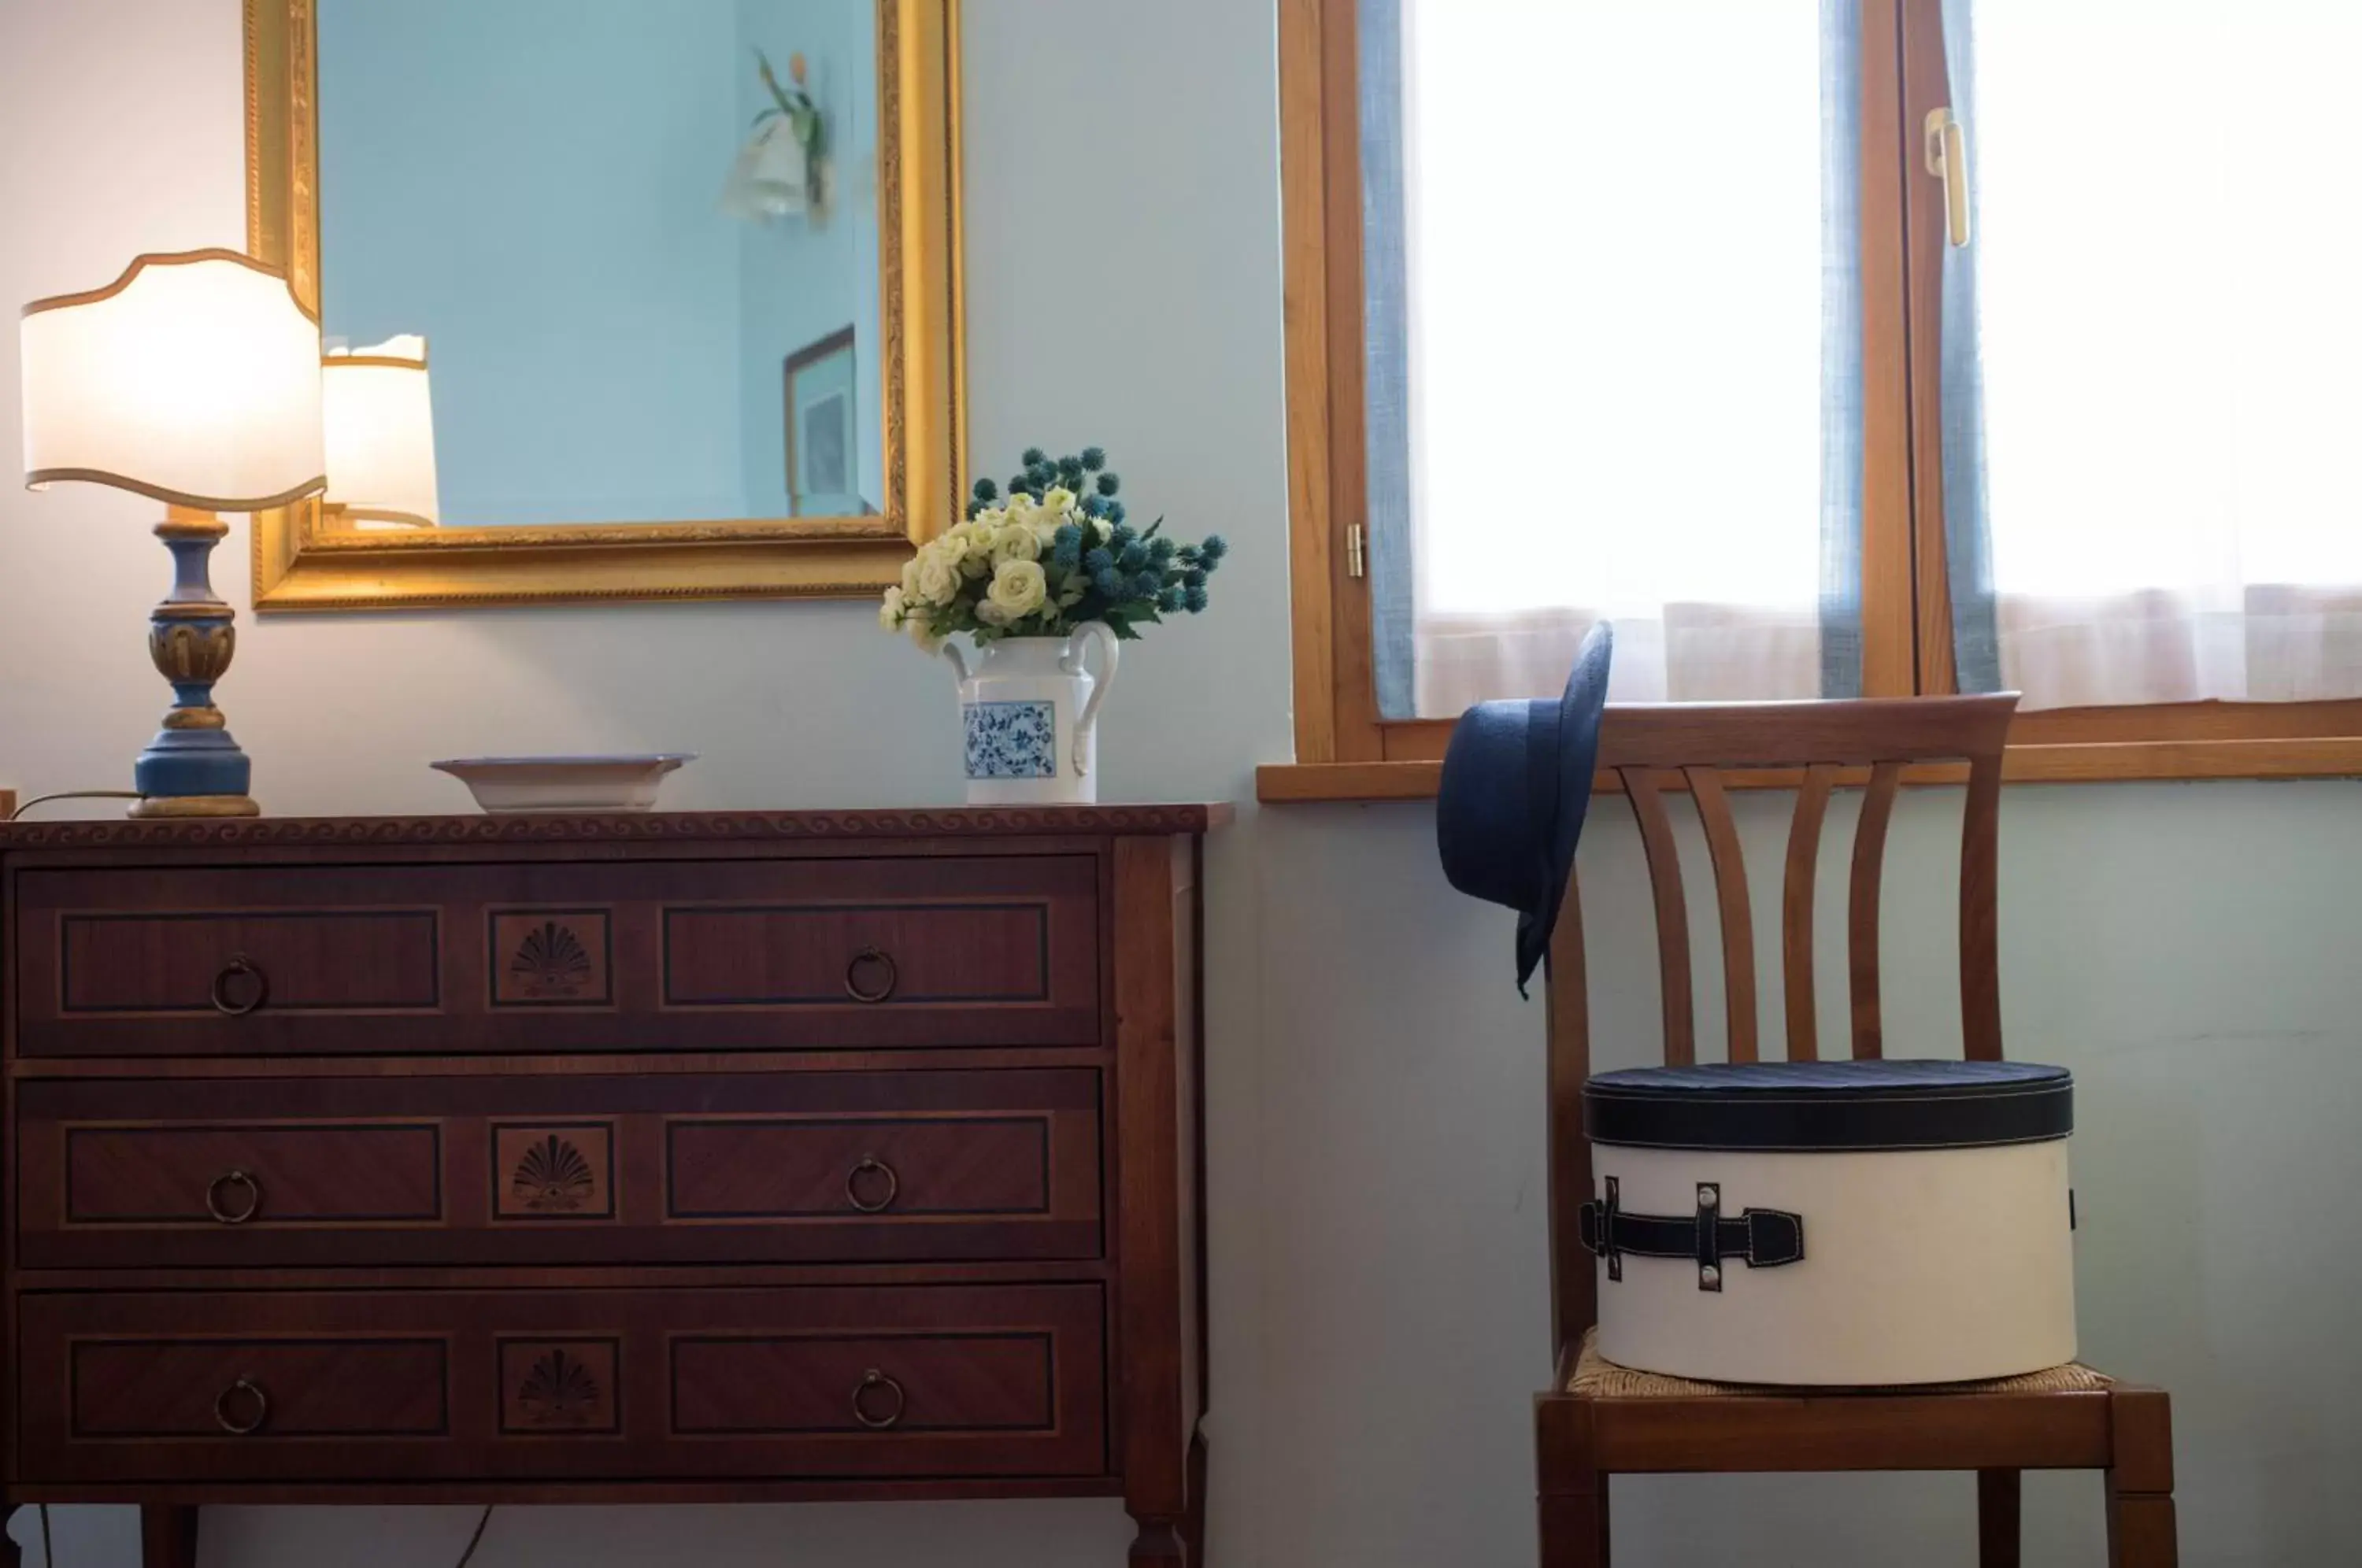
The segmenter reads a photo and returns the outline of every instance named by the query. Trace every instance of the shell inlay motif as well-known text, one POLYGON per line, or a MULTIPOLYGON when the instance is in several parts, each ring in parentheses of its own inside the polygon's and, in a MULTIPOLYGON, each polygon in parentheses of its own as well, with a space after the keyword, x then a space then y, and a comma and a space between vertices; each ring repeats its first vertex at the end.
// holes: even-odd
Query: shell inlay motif
POLYGON ((512 1175, 512 1193, 530 1210, 541 1212, 570 1212, 581 1209, 595 1193, 597 1180, 591 1165, 572 1143, 554 1133, 530 1146, 512 1175))
POLYGON ((572 928, 550 920, 527 934, 510 962, 510 972, 527 995, 538 998, 578 996, 587 985, 592 973, 592 960, 572 928))
POLYGON ((599 1382, 579 1357, 569 1356, 563 1349, 554 1348, 535 1360, 518 1391, 517 1403, 521 1424, 539 1428, 588 1426, 600 1418, 602 1394, 599 1382))

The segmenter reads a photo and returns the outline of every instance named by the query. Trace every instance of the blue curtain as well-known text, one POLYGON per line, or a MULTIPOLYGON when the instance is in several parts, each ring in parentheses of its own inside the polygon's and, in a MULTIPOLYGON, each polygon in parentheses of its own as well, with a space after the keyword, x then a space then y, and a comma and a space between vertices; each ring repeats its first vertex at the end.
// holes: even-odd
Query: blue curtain
MULTIPOLYGON (((1978 312, 1976 243, 1957 247, 1943 239, 1939 370, 1943 508, 1958 687, 1964 692, 1998 691, 2002 687, 1992 566, 1992 547, 1986 495, 1986 452, 1982 414, 1984 392, 1978 312)), ((1977 123, 1970 0, 1942 0, 1943 34, 1953 114, 1973 132, 1977 123)), ((1970 238, 1976 241, 1983 225, 1975 180, 1977 160, 1969 159, 1970 238)))
POLYGON ((1852 698, 1861 693, 1861 585, 1863 483, 1863 400, 1860 204, 1860 0, 1822 0, 1820 65, 1822 142, 1822 343, 1820 611, 1821 690, 1824 698, 1852 698))
POLYGON ((1363 230, 1366 536, 1377 703, 1383 720, 1415 718, 1413 557, 1409 472, 1409 377, 1403 127, 1403 0, 1360 0, 1358 74, 1363 230))

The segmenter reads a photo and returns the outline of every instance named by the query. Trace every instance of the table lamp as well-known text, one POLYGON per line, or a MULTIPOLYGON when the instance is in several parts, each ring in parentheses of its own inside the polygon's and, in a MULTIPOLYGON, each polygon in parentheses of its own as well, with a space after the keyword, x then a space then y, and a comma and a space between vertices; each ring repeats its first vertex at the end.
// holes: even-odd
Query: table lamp
POLYGON ((167 518, 154 529, 174 558, 174 585, 150 614, 149 649, 156 668, 172 686, 175 701, 135 767, 135 817, 254 816, 249 760, 230 735, 211 690, 233 659, 234 613, 210 587, 209 555, 227 530, 215 513, 281 507, 320 491, 325 483, 318 324, 296 300, 284 271, 220 248, 138 256, 117 280, 97 290, 39 300, 24 307, 21 327, 25 469, 29 489, 72 480, 123 488, 167 503, 167 518))
POLYGON ((403 334, 378 345, 357 348, 330 348, 320 360, 328 483, 323 497, 323 527, 376 531, 438 526, 439 505, 425 338, 403 334))

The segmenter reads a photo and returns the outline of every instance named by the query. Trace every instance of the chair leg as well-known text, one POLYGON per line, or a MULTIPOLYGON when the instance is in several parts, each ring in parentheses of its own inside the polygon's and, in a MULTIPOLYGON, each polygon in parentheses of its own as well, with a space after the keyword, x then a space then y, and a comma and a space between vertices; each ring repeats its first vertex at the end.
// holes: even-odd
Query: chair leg
POLYGON ((1610 1561, 1607 1475, 1595 1474, 1596 1490, 1588 1494, 1551 1494, 1540 1497, 1540 1568, 1607 1568, 1610 1561))
POLYGON ((1606 1568, 1609 1562, 1608 1474, 1593 1466, 1592 1405, 1584 1398, 1545 1395, 1536 1401, 1536 1456, 1540 1568, 1606 1568))
POLYGON ((2113 1463, 2106 1474, 2108 1539, 2111 1568, 2177 1568, 2178 1537, 2172 1496, 2173 1483, 2169 1399, 2162 1390, 2119 1387, 2110 1395, 2113 1463))
POLYGON ((2012 1469, 1978 1471, 1979 1568, 2018 1568, 2021 1561, 2021 1472, 2012 1469))

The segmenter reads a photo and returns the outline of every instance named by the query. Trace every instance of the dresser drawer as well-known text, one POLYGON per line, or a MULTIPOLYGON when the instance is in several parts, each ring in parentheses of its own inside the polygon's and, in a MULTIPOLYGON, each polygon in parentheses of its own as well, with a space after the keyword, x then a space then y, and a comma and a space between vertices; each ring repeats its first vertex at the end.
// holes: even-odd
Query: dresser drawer
POLYGON ((960 1261, 1098 1257, 1102 1252, 1100 1080, 1096 1068, 149 1081, 29 1079, 17 1086, 15 1149, 17 1253, 26 1267, 243 1266, 960 1261))
POLYGON ((19 934, 15 969, 19 1051, 28 1056, 538 1053, 1091 1044, 1100 1036, 1097 858, 1058 855, 478 864, 413 867, 31 869, 15 879, 19 934))
POLYGON ((500 1292, 28 1294, 20 1302, 17 1478, 26 1483, 393 1481, 625 1478, 782 1479, 1100 1475, 1108 1471, 1103 1298, 1098 1285, 500 1292))

